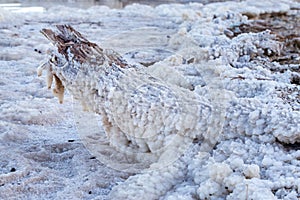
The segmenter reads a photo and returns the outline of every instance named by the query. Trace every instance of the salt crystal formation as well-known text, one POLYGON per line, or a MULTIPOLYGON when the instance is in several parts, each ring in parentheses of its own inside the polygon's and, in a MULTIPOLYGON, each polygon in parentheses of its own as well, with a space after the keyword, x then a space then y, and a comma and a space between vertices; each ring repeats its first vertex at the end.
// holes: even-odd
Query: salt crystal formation
POLYGON ((199 10, 178 9, 183 19, 180 30, 170 38, 169 45, 178 50, 178 54, 146 68, 130 65, 123 58, 113 51, 105 50, 88 41, 70 26, 57 26, 58 32, 46 28, 42 31, 57 47, 50 59, 41 68, 47 69, 49 87, 53 76, 56 83, 54 93, 62 103, 64 87, 77 99, 81 102, 85 110, 99 114, 110 145, 130 158, 132 162, 145 163, 150 170, 133 176, 113 189, 110 194, 111 199, 139 199, 144 196, 150 199, 272 199, 280 198, 291 199, 299 199, 300 187, 300 153, 296 146, 300 141, 300 120, 299 101, 285 101, 288 94, 283 91, 291 91, 299 99, 299 86, 290 82, 295 73, 291 73, 288 66, 269 60, 270 55, 280 54, 281 44, 270 31, 246 34, 241 34, 235 37, 232 28, 248 21, 246 16, 258 16, 263 13, 288 12, 294 2, 284 1, 257 2, 245 1, 245 2, 218 5, 199 6, 199 10), (177 160, 156 171, 153 166, 165 163, 165 157, 176 155, 177 160), (283 73, 274 72, 273 68, 285 69, 283 73), (179 155, 172 153, 178 149, 179 155), (172 143, 170 152, 167 147, 172 143))
POLYGON ((168 82, 164 82, 147 73, 145 69, 130 65, 120 56, 112 50, 103 50, 95 44, 88 41, 71 27, 62 25, 57 27, 59 31, 54 32, 49 29, 45 29, 41 32, 56 45, 58 50, 50 60, 37 69, 40 76, 44 68, 47 72, 47 84, 50 89, 53 79, 55 80, 54 95, 58 97, 59 101, 63 103, 64 88, 68 89, 74 97, 81 102, 85 110, 94 112, 101 115, 102 123, 109 141, 117 150, 131 153, 140 153, 129 158, 140 162, 149 162, 153 164, 157 160, 161 162, 167 162, 164 157, 169 158, 178 157, 185 149, 186 143, 190 144, 192 140, 206 138, 206 143, 211 146, 216 143, 219 132, 210 129, 214 124, 222 122, 224 117, 221 110, 215 110, 210 102, 196 93, 168 82), (170 155, 171 151, 178 155, 170 155))

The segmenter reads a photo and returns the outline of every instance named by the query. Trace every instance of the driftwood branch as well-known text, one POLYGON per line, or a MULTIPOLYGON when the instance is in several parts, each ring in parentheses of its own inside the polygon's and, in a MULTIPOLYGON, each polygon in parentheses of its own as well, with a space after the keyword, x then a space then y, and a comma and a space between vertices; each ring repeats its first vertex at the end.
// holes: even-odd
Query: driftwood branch
POLYGON ((122 67, 128 66, 123 58, 117 53, 112 50, 104 50, 97 45, 96 43, 92 43, 82 36, 82 34, 77 31, 69 25, 57 25, 57 32, 50 29, 42 29, 41 33, 54 44, 57 48, 58 52, 64 56, 67 61, 76 61, 81 64, 87 62, 102 65, 106 59, 110 65, 114 63, 122 67))

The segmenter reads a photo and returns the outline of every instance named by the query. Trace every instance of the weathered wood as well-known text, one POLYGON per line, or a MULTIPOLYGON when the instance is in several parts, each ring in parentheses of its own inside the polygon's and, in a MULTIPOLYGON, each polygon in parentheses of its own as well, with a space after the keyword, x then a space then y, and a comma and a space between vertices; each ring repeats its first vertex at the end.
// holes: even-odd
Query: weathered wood
POLYGON ((41 33, 47 38, 56 46, 59 53, 63 55, 67 61, 76 61, 80 63, 91 62, 95 62, 100 65, 106 60, 110 63, 115 63, 124 68, 127 64, 123 58, 117 53, 111 50, 105 51, 96 44, 89 41, 85 38, 77 31, 72 27, 68 25, 57 25, 57 30, 56 32, 49 29, 42 29, 41 33), (69 56, 72 55, 72 57, 69 56))

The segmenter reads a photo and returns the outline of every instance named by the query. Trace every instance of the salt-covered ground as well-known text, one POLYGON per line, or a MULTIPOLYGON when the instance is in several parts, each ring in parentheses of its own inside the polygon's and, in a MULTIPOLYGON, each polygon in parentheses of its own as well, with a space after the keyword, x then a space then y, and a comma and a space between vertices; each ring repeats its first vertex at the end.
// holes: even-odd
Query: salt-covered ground
MULTIPOLYGON (((296 33, 292 42, 277 37, 266 31, 257 29, 251 33, 251 20, 259 19, 260 14, 273 13, 288 16, 294 16, 292 24, 299 24, 299 3, 290 0, 260 2, 250 0, 242 2, 228 2, 203 5, 194 3, 183 5, 171 4, 154 7, 139 5, 130 5, 121 10, 100 6, 83 9, 56 6, 40 12, 19 12, 0 10, 0 69, 1 73, 0 86, 0 150, 0 199, 142 199, 300 199, 300 154, 299 55, 299 26, 291 27, 290 32, 296 33), (56 24, 70 24, 89 39, 105 48, 111 48, 122 54, 132 62, 136 62, 148 67, 149 73, 162 78, 167 82, 191 89, 205 97, 205 89, 219 89, 224 92, 224 109, 221 116, 224 120, 221 127, 212 127, 219 131, 217 141, 212 150, 202 151, 199 143, 195 142, 181 158, 163 169, 136 174, 125 173, 106 166, 94 157, 93 152, 89 152, 78 134, 75 106, 70 94, 66 95, 64 104, 59 104, 45 85, 44 77, 36 77, 36 68, 47 56, 47 51, 50 45, 39 31, 43 28, 48 28, 56 24), (201 71, 208 68, 221 82, 213 87, 210 81, 201 71)), ((213 98, 215 102, 218 96, 213 98)))

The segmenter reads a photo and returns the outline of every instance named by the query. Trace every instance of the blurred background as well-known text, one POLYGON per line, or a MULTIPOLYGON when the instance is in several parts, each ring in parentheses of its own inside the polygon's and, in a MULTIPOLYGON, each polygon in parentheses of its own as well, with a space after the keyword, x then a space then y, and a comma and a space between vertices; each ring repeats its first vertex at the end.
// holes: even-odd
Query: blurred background
MULTIPOLYGON (((63 5, 67 6, 84 8, 88 8, 95 5, 105 5, 111 8, 122 8, 126 6, 127 5, 135 3, 145 4, 153 6, 166 3, 183 3, 196 2, 205 4, 213 2, 218 2, 227 1, 225 0, 154 0, 156 1, 150 0, 0 0, 0 7, 8 9, 14 9, 17 7, 22 7, 39 6, 44 8, 48 8, 53 6, 56 5, 63 5)), ((241 1, 239 0, 234 0, 237 1, 241 1)))

